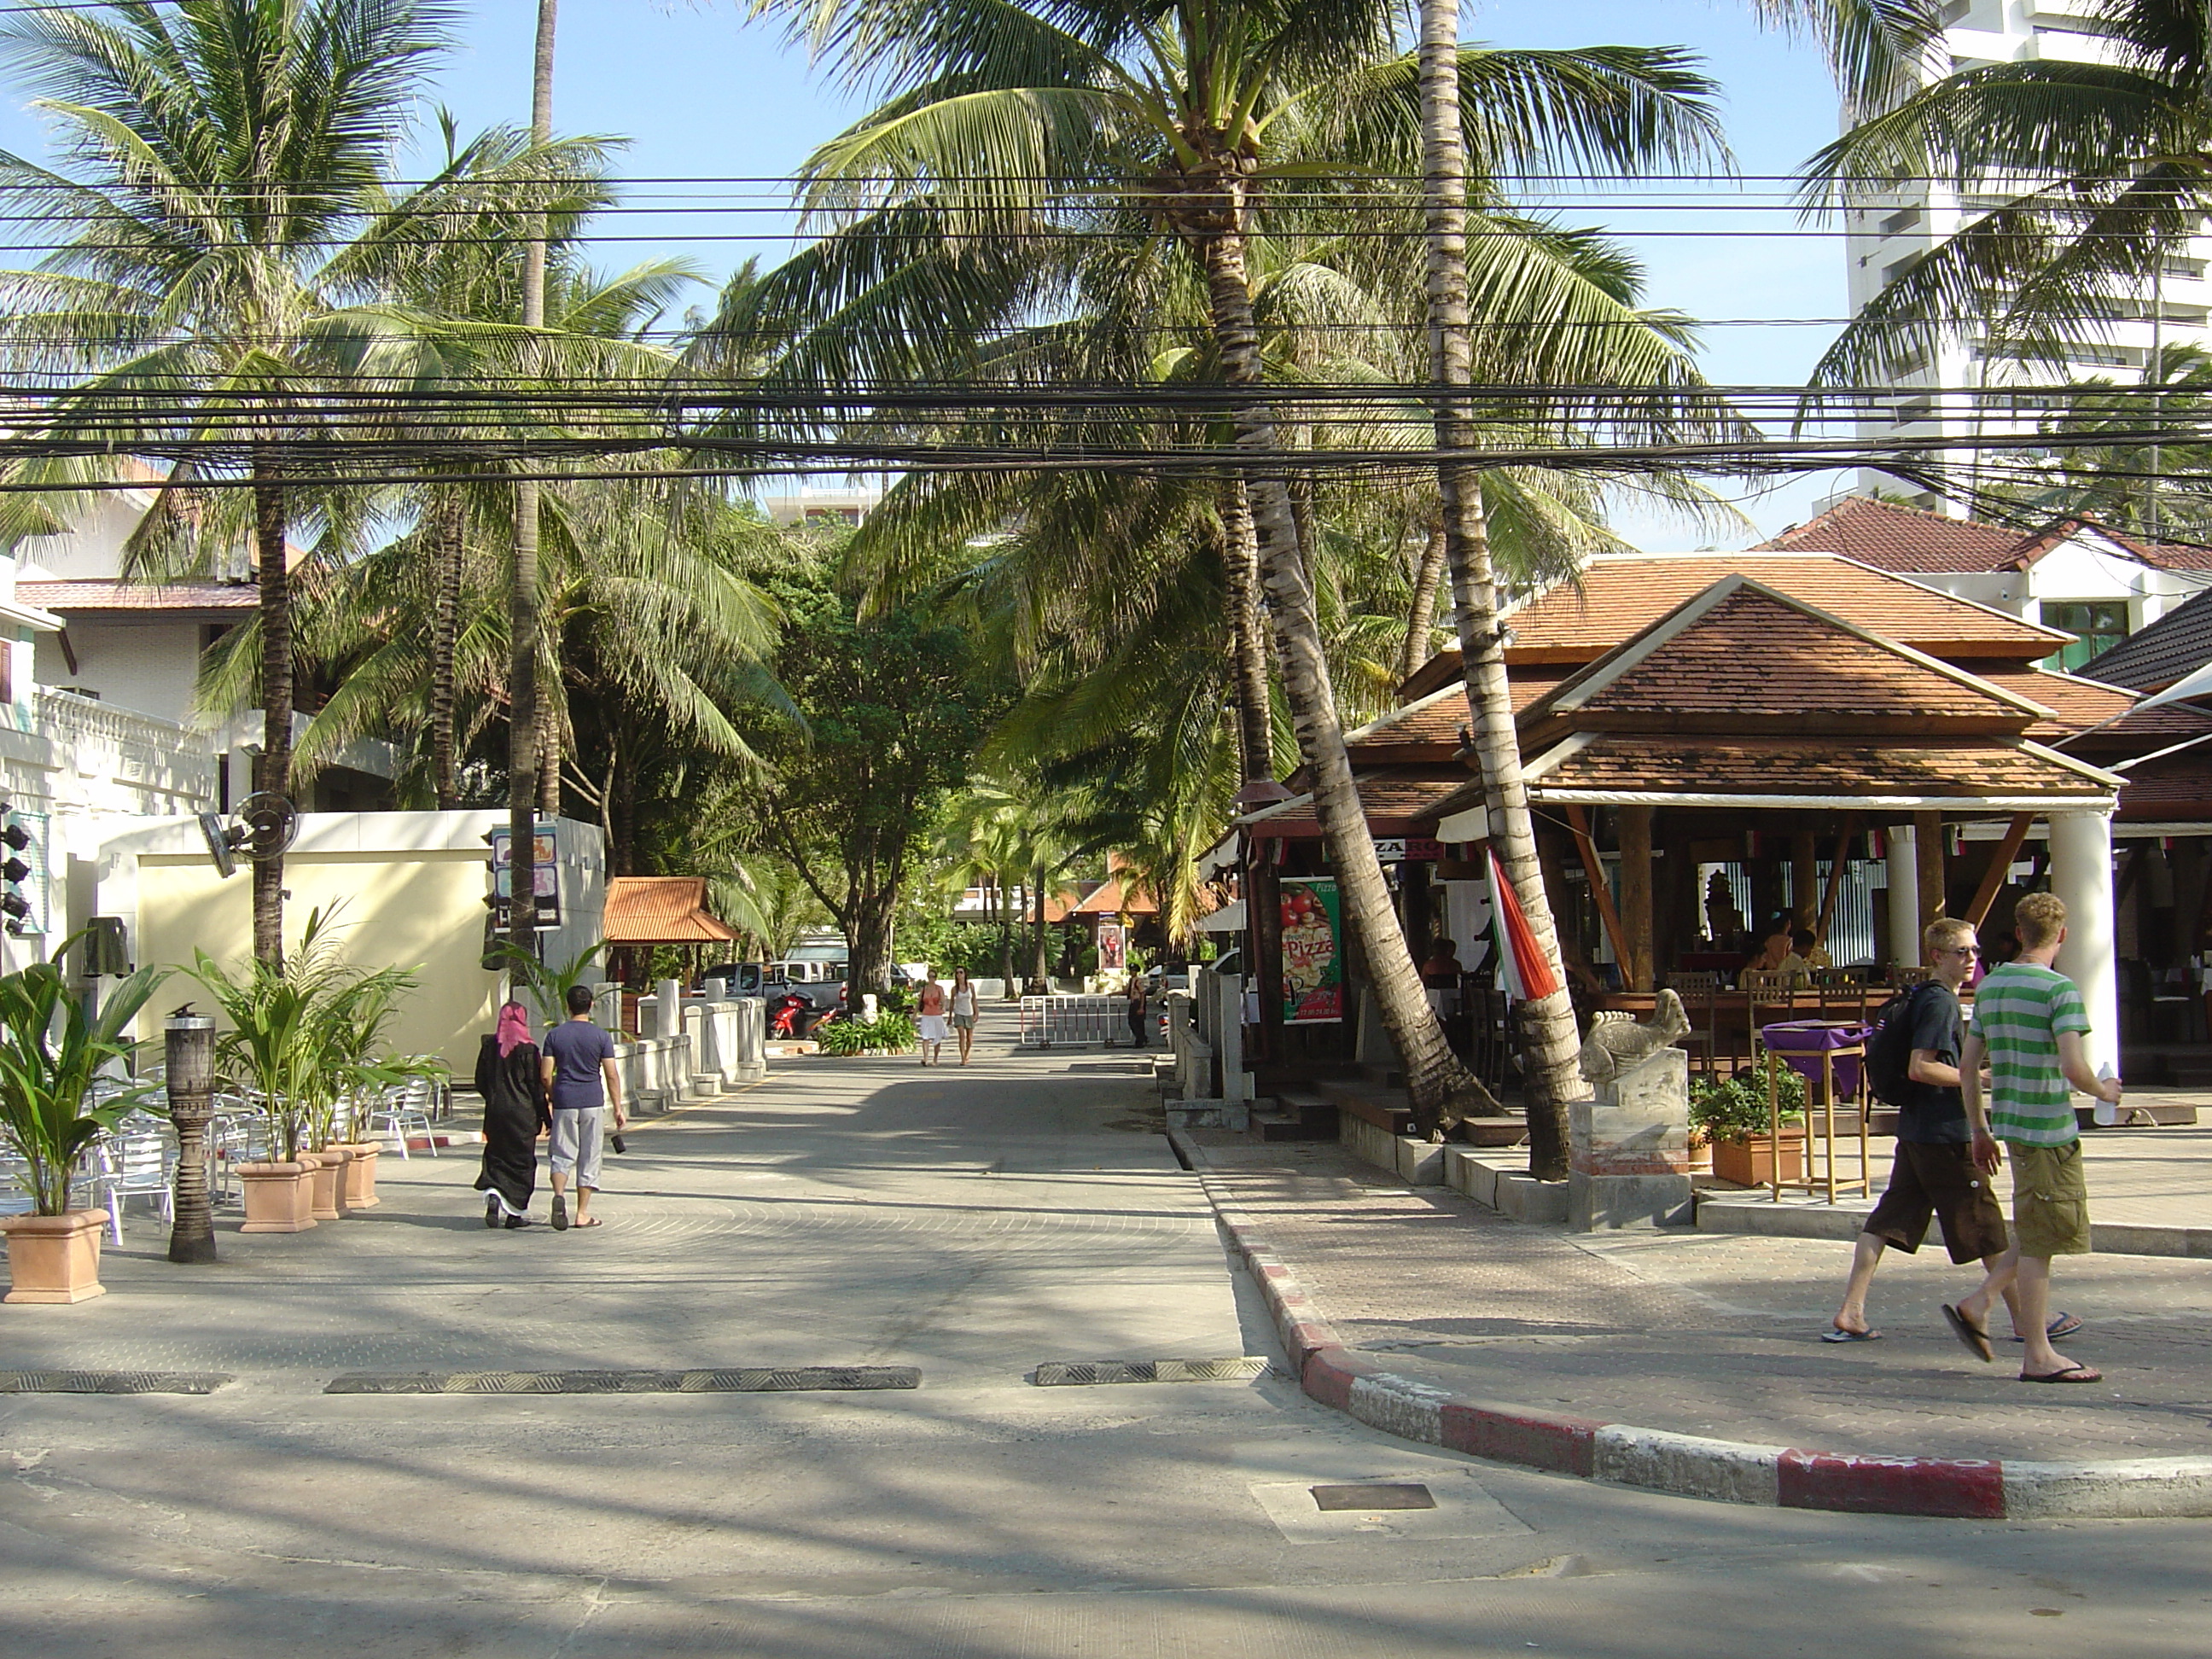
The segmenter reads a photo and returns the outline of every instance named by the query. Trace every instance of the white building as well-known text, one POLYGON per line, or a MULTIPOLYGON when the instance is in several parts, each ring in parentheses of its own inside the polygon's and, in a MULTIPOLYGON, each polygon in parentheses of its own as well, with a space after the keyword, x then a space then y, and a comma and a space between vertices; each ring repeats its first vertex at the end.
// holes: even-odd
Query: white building
MULTIPOLYGON (((2160 274, 2139 294, 2114 294, 2107 325, 2066 349, 2067 367, 2074 376, 2126 382, 2140 378, 2162 345, 2212 345, 2212 289, 2205 281, 2212 258, 2212 239, 2199 234, 2166 252, 2160 274)), ((2051 368, 1984 357, 1980 337, 1971 331, 1934 354, 1906 363, 1893 380, 1901 398, 1890 416, 1860 422, 1863 437, 1978 437, 2036 428, 2038 410, 1977 412, 1978 398, 1939 396, 1940 388, 1978 389, 2050 380, 2051 368)), ((1849 300, 1854 314, 1952 234, 2012 195, 2002 180, 1990 180, 1986 191, 1962 195, 1942 186, 1923 185, 1860 203, 1845 215, 1849 300)), ((2082 0, 1952 0, 1941 14, 1948 26, 1928 64, 1929 76, 1988 64, 2037 61, 2084 63, 2102 61, 2110 48, 2087 33, 2082 0)), ((1867 472, 1859 487, 1897 489, 1896 480, 1867 472)), ((1934 510, 1952 510, 1941 496, 1923 492, 1914 502, 1934 510)))

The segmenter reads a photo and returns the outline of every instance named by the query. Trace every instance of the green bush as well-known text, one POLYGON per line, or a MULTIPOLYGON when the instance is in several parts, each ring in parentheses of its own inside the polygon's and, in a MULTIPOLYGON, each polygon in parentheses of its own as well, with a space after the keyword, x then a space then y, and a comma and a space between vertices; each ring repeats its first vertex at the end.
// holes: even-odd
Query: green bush
MULTIPOLYGON (((1713 1075, 1692 1077, 1690 1088, 1689 1115, 1692 1125, 1712 1141, 1742 1141, 1768 1134, 1770 1124, 1766 1085, 1763 1073, 1753 1072, 1729 1079, 1713 1075)), ((1781 1120, 1785 1123, 1802 1121, 1808 1097, 1804 1079, 1792 1069, 1780 1066, 1778 1091, 1781 1120)))
POLYGON ((901 1012, 884 1011, 872 1024, 852 1018, 842 1018, 817 1027, 813 1034, 822 1054, 846 1058, 869 1051, 904 1052, 915 1047, 918 1030, 913 1019, 901 1012))

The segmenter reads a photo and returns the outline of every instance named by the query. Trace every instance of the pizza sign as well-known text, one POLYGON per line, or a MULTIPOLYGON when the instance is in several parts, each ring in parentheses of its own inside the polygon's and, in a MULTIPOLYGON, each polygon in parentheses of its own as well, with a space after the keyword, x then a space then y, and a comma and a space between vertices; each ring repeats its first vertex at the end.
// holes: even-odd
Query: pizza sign
POLYGON ((1340 1022, 1343 1018, 1343 963, 1340 951, 1340 911, 1336 881, 1331 878, 1303 878, 1282 882, 1279 898, 1284 1024, 1290 1024, 1340 1022))

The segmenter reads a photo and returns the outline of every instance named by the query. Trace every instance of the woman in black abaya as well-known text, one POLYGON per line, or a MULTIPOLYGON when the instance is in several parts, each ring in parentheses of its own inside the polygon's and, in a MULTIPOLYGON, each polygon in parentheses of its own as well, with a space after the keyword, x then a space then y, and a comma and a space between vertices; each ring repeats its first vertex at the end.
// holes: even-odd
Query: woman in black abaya
POLYGON ((482 1038, 474 1084, 484 1102, 484 1148, 482 1170, 474 1185, 486 1193, 485 1226, 518 1229, 530 1225, 527 1212, 534 1192, 537 1168, 536 1142, 550 1128, 550 1106, 541 1074, 539 1049, 532 1041, 527 1013, 521 1004, 511 1001, 501 1007, 496 1031, 482 1038))

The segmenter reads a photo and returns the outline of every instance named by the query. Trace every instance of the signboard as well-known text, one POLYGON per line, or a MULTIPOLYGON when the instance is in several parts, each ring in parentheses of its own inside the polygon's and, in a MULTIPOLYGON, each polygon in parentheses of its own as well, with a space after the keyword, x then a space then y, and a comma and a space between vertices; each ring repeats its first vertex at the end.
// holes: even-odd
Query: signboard
POLYGON ((1436 839, 1422 837, 1376 838, 1374 843, 1378 861, 1385 865, 1408 862, 1437 862, 1444 857, 1442 843, 1436 839))
MULTIPOLYGON (((537 825, 533 839, 533 890, 536 903, 536 927, 540 932, 557 929, 561 925, 557 825, 547 823, 537 825)), ((498 825, 489 834, 495 927, 503 933, 509 925, 509 902, 514 894, 514 866, 509 829, 498 825)))
POLYGON ((1279 896, 1284 1024, 1295 1024, 1340 1022, 1344 1018, 1343 968, 1340 900, 1335 878, 1305 877, 1282 879, 1279 896))
POLYGON ((1127 967, 1127 939, 1125 926, 1118 921, 1101 921, 1097 929, 1098 969, 1103 973, 1120 972, 1127 967))

